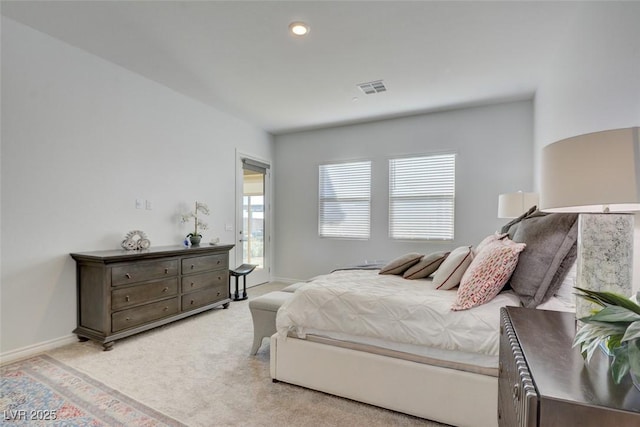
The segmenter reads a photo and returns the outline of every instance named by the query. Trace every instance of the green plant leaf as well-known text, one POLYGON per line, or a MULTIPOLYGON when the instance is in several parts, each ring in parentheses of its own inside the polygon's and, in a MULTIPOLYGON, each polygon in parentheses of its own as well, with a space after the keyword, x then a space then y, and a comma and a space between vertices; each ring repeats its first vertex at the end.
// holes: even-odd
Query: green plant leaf
POLYGON ((619 335, 624 332, 624 328, 621 333, 612 332, 611 324, 604 324, 604 326, 593 324, 586 324, 581 327, 575 335, 573 347, 580 346, 582 356, 586 359, 587 363, 589 362, 602 341, 606 340, 611 335, 619 335))
POLYGON ((591 301, 594 299, 600 302, 596 303, 605 307, 611 305, 623 307, 635 313, 640 315, 640 305, 635 303, 625 296, 624 296, 610 292, 603 292, 593 291, 577 287, 574 288, 584 293, 582 294, 575 294, 583 298, 591 301))
MULTIPOLYGON (((575 295, 595 304, 600 306, 605 307, 608 305, 602 301, 598 298, 595 297, 588 294, 573 293, 575 295)), ((577 289, 581 290, 581 288, 575 287, 575 289, 577 289)))
POLYGON ((590 318, 582 318, 581 321, 587 325, 591 325, 594 331, 602 337, 618 334, 624 334, 629 324, 628 322, 605 322, 590 320, 584 320, 590 318))
POLYGON ((629 358, 627 348, 627 346, 621 346, 613 349, 613 360, 611 364, 611 372, 613 379, 616 384, 619 384, 623 377, 629 373, 630 369, 629 358))
POLYGON ((640 378, 640 342, 639 338, 634 340, 628 341, 628 350, 627 348, 628 360, 631 374, 635 376, 636 378, 640 378))
POLYGON ((611 351, 615 348, 621 346, 621 342, 623 335, 619 334, 617 334, 609 337, 607 341, 607 348, 611 351))
POLYGON ((634 322, 640 320, 640 315, 624 307, 612 305, 604 308, 595 314, 586 318, 582 319, 585 322, 593 321, 608 322, 634 322))
POLYGON ((581 327, 577 332, 574 339, 574 347, 578 345, 583 343, 587 343, 595 339, 599 339, 603 337, 601 329, 598 325, 586 324, 581 327))
POLYGON ((626 330, 624 335, 621 341, 628 341, 640 338, 640 321, 635 321, 637 322, 632 323, 626 330))

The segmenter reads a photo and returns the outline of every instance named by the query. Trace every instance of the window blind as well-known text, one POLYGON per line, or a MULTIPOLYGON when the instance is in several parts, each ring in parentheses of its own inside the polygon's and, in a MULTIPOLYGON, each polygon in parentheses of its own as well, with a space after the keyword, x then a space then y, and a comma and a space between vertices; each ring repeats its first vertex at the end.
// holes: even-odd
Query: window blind
POLYGON ((444 154, 439 155, 394 159, 389 160, 389 234, 392 239, 400 239, 452 240, 454 236, 455 163, 455 154, 444 154))
POLYGON ((371 161, 319 165, 319 237, 347 238, 356 239, 368 239, 370 235, 371 168, 371 161))

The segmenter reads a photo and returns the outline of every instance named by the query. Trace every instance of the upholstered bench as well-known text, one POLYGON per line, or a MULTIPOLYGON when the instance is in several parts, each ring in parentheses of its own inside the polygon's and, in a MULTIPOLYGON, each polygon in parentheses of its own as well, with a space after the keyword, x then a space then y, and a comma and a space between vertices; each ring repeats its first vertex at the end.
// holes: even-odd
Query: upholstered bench
POLYGON ((256 354, 262 343, 263 338, 270 337, 276 332, 276 314, 281 305, 293 296, 293 292, 274 291, 255 298, 249 301, 249 307, 252 316, 254 331, 254 338, 251 350, 252 355, 256 354))

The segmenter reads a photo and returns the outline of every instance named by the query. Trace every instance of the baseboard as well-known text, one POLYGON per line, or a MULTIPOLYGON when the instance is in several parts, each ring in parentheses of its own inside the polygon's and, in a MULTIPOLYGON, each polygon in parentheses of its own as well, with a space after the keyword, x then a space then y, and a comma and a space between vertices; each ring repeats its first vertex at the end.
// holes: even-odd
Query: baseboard
POLYGON ((46 341, 6 352, 0 354, 0 365, 4 365, 10 363, 36 355, 62 346, 77 342, 78 340, 76 335, 72 334, 69 335, 46 341))

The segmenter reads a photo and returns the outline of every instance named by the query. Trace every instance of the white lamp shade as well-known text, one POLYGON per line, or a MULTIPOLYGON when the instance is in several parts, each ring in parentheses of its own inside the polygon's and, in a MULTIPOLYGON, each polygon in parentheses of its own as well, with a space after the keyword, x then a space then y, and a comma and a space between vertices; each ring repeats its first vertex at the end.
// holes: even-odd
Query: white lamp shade
POLYGON ((526 192, 519 191, 519 192, 500 194, 498 204, 498 218, 515 218, 520 216, 533 206, 538 205, 538 193, 526 192))
POLYGON ((640 210, 640 154, 639 127, 610 130, 582 135, 565 139, 544 147, 542 154, 541 211, 556 212, 628 212, 640 210))

